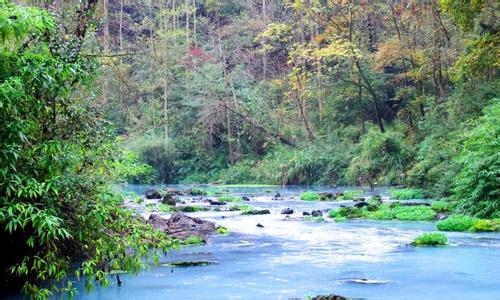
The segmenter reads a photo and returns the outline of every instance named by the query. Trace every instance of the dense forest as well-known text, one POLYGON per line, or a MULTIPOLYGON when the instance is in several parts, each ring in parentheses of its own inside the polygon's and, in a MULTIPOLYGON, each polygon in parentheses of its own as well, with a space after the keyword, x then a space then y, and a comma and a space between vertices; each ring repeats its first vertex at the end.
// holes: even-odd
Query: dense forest
POLYGON ((315 0, 162 0, 14 1, 0 0, 0 217, 2 244, 6 251, 1 262, 0 287, 23 291, 36 298, 45 298, 57 292, 74 292, 72 281, 65 279, 70 273, 108 284, 108 270, 140 271, 143 257, 156 257, 179 244, 161 232, 155 231, 120 205, 122 199, 109 184, 113 182, 200 183, 260 183, 282 185, 356 185, 369 187, 399 185, 423 188, 430 198, 447 199, 459 213, 482 218, 500 218, 500 154, 499 41, 498 1, 490 0, 383 0, 379 1, 315 0), (83 262, 72 272, 74 261, 83 262), (39 285, 53 279, 54 285, 39 285))
POLYGON ((476 187, 475 199, 497 199, 499 194, 490 194, 492 187, 476 185, 485 180, 493 185, 498 183, 498 106, 498 34, 497 3, 492 1, 216 1, 165 1, 161 2, 104 1, 97 33, 88 43, 89 52, 101 58, 103 77, 98 101, 124 140, 124 145, 154 169, 157 181, 168 183, 195 182, 349 185, 408 185, 425 187, 437 198, 457 193, 463 199, 476 187))

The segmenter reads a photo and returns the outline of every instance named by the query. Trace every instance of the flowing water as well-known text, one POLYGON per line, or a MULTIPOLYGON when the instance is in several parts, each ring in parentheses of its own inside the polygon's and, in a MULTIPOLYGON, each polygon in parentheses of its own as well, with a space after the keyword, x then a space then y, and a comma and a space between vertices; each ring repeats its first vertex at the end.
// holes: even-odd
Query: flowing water
MULTIPOLYGON (((123 283, 120 287, 114 283, 108 288, 96 288, 88 294, 82 290, 77 298, 82 299, 296 299, 305 299, 308 295, 335 294, 355 298, 378 299, 500 299, 500 233, 446 233, 451 245, 444 247, 412 247, 408 245, 415 237, 423 232, 436 230, 434 222, 359 221, 333 222, 327 218, 327 222, 308 222, 302 219, 302 211, 331 208, 353 202, 310 202, 298 200, 298 194, 306 188, 233 187, 228 189, 233 193, 252 196, 250 204, 257 208, 268 208, 273 212, 269 215, 243 216, 238 212, 220 212, 208 211, 188 214, 212 221, 229 229, 231 234, 224 236, 213 236, 205 246, 185 247, 160 260, 160 264, 168 264, 172 261, 210 261, 216 264, 183 268, 172 268, 168 266, 153 266, 136 276, 121 275, 123 283), (268 189, 279 190, 286 200, 273 201, 268 189), (281 210, 288 207, 294 209, 295 213, 289 217, 280 214, 281 210), (256 227, 257 223, 263 224, 263 228, 256 227)), ((147 186, 127 186, 128 190, 143 193, 147 186)), ((319 191, 336 191, 332 189, 315 188, 319 191)), ((386 194, 386 190, 374 192, 386 194)))

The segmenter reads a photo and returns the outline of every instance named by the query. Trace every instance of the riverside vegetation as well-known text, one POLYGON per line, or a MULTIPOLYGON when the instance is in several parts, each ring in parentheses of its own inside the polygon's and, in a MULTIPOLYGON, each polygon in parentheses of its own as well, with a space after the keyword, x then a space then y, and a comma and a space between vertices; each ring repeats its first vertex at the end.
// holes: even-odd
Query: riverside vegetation
MULTIPOLYGON (((500 164, 499 31, 497 1, 431 1, 195 0, 125 1, 121 0, 19 1, 0 0, 0 224, 5 253, 2 257, 0 283, 3 292, 21 291, 33 298, 46 299, 57 293, 75 294, 74 281, 84 279, 89 289, 95 280, 105 286, 122 271, 136 273, 144 267, 147 257, 157 263, 159 256, 180 246, 180 242, 153 228, 122 205, 124 196, 112 189, 111 183, 130 182, 258 184, 281 185, 299 184, 380 186, 405 185, 411 189, 393 189, 392 197, 400 200, 420 198, 439 199, 428 206, 384 203, 370 198, 360 207, 333 209, 328 216, 337 220, 360 218, 380 220, 433 220, 441 213, 452 215, 436 224, 438 231, 497 231, 500 217, 500 164)), ((225 195, 219 200, 233 203, 245 216, 270 212, 240 205, 241 196, 225 195)), ((311 191, 300 197, 307 201, 330 200, 311 191)), ((359 198, 359 192, 353 190, 336 199, 345 200, 359 198)), ((155 206, 150 208, 170 213, 174 206, 155 206)), ((425 236, 422 240, 444 241, 438 236, 425 236)), ((202 197, 212 192, 202 189, 193 191, 202 197)), ((192 206, 186 211, 198 211, 204 207, 192 206)))

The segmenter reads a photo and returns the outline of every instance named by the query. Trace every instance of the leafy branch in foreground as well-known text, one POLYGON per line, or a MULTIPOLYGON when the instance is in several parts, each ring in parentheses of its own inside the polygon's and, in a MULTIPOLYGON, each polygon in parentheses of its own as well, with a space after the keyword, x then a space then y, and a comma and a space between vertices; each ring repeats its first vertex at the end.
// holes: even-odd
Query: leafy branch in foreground
POLYGON ((80 40, 76 37, 59 38, 54 19, 43 10, 15 5, 0 0, 0 225, 3 229, 0 234, 5 252, 0 262, 0 284, 3 291, 21 289, 32 298, 43 299, 57 293, 66 293, 70 297, 75 294, 73 275, 84 277, 89 289, 95 280, 102 285, 109 284, 109 275, 118 271, 137 272, 144 267, 144 258, 151 257, 156 264, 160 254, 178 246, 177 242, 168 238, 165 234, 154 230, 142 220, 134 216, 121 205, 122 196, 111 193, 108 184, 126 177, 132 177, 148 171, 148 167, 137 163, 137 156, 120 150, 120 144, 107 122, 93 103, 93 96, 86 88, 92 81, 96 65, 93 60, 79 56, 80 40))

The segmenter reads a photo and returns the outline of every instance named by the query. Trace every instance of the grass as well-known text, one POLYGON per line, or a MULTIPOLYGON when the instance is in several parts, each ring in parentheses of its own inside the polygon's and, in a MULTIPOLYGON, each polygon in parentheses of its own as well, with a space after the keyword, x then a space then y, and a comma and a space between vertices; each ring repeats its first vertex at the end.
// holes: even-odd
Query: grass
POLYGON ((262 210, 255 209, 251 209, 253 210, 244 211, 243 210, 242 215, 261 215, 270 214, 270 211, 267 209, 260 209, 262 210))
POLYGON ((424 192, 420 189, 416 189, 411 188, 407 189, 391 189, 390 192, 391 197, 395 199, 402 200, 419 199, 423 199, 424 197, 424 192))
POLYGON ((220 226, 218 228, 217 226, 216 232, 221 235, 224 235, 229 234, 229 230, 226 227, 220 226))
POLYGON ((425 233, 417 237, 412 243, 412 245, 417 246, 442 246, 447 245, 448 239, 446 235, 442 233, 436 232, 433 232, 429 233, 425 233))
POLYGON ((496 219, 494 220, 480 219, 473 217, 462 215, 452 215, 444 220, 437 222, 436 226, 438 230, 445 231, 460 231, 483 232, 496 231, 500 230, 500 220, 496 219))
POLYGON ((351 200, 360 196, 362 192, 358 190, 354 191, 355 190, 351 191, 344 191, 341 196, 338 197, 337 200, 351 200))
POLYGON ((244 204, 234 204, 229 207, 229 211, 250 211, 254 209, 253 206, 244 204))
POLYGON ((437 222, 436 225, 437 229, 443 231, 468 231, 472 228, 474 224, 478 219, 471 217, 463 215, 452 215, 447 218, 447 219, 437 222))
POLYGON ((381 205, 370 205, 362 208, 348 207, 339 208, 330 210, 329 217, 338 220, 362 218, 377 220, 390 220, 413 221, 428 221, 433 220, 436 214, 429 206, 403 206, 396 204, 388 205, 390 204, 383 204, 381 205))
POLYGON ((228 202, 242 202, 242 197, 233 195, 223 195, 219 197, 219 201, 228 202))
POLYGON ((367 214, 367 218, 371 219, 380 220, 390 220, 413 221, 429 221, 435 218, 436 213, 431 207, 427 206, 402 206, 394 203, 390 205, 386 204, 380 205, 379 209, 374 211, 367 214))
POLYGON ((310 216, 305 216, 304 219, 305 221, 312 222, 321 222, 325 221, 324 217, 322 216, 312 216, 308 215, 310 216))
POLYGON ((197 236, 189 236, 189 237, 182 241, 181 242, 182 245, 189 246, 204 244, 205 242, 203 239, 197 236))
POLYGON ((199 196, 208 195, 208 192, 205 190, 197 188, 193 188, 190 190, 190 194, 194 196, 199 196))
POLYGON ((166 213, 171 212, 173 211, 172 206, 171 206, 164 204, 160 204, 159 206, 159 210, 160 212, 164 212, 166 213))
POLYGON ((315 201, 320 200, 320 195, 316 192, 311 191, 307 191, 300 194, 300 199, 304 201, 315 201))
POLYGON ((451 211, 452 207, 452 206, 449 202, 441 200, 442 201, 436 201, 432 202, 431 207, 433 210, 439 213, 446 213, 451 211))
POLYGON ((192 212, 203 211, 207 209, 201 206, 181 206, 183 207, 179 207, 179 211, 184 212, 192 212))

